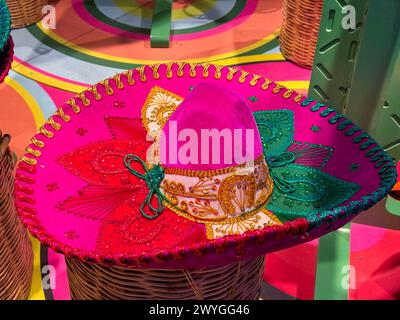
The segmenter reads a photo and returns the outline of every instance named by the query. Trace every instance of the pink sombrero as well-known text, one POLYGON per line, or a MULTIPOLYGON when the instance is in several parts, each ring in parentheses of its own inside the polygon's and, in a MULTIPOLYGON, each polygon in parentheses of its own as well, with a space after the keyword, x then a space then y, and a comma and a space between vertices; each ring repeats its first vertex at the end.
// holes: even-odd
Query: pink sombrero
POLYGON ((281 249, 313 239, 342 226, 363 210, 367 209, 386 196, 395 182, 396 173, 392 160, 370 136, 333 109, 298 94, 262 77, 232 68, 203 64, 169 63, 142 67, 122 73, 99 83, 61 106, 33 138, 18 166, 16 186, 16 203, 20 215, 30 232, 44 244, 65 255, 86 262, 135 268, 190 268, 230 263, 281 249), (187 146, 185 138, 177 141, 175 158, 171 146, 171 130, 175 125, 179 131, 190 129, 183 136, 201 135, 201 129, 237 129, 253 131, 252 139, 242 140, 243 136, 233 144, 233 150, 238 150, 237 141, 253 145, 252 154, 236 158, 224 150, 216 148, 224 157, 224 161, 212 161, 212 154, 197 163, 193 154, 201 157, 206 149, 187 146))

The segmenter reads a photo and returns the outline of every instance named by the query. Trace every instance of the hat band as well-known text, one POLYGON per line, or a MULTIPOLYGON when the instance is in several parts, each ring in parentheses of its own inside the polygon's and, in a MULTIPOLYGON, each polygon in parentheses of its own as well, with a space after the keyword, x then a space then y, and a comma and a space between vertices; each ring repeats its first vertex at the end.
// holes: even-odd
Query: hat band
POLYGON ((208 221, 222 221, 226 219, 235 218, 260 209, 264 207, 271 195, 273 190, 273 183, 264 156, 255 161, 242 165, 225 168, 207 172, 199 171, 195 174, 188 170, 187 175, 177 171, 172 173, 166 169, 164 179, 160 186, 166 200, 166 205, 173 211, 180 215, 192 220, 201 222, 208 221))

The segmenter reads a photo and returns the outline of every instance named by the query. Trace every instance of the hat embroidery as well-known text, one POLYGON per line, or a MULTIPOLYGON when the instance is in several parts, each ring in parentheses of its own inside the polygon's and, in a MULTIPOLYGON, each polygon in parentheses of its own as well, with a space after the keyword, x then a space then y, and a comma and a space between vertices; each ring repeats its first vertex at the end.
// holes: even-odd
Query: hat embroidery
POLYGON ((184 170, 183 172, 173 170, 173 174, 167 174, 161 186, 167 202, 166 206, 181 216, 194 221, 203 223, 212 222, 222 222, 227 219, 230 219, 245 215, 249 218, 257 213, 257 209, 262 208, 269 198, 272 192, 273 187, 270 179, 268 179, 269 173, 263 157, 261 157, 254 162, 254 169, 249 173, 243 174, 243 166, 230 167, 208 172, 200 172, 184 170), (186 176, 183 184, 180 175, 186 176), (222 211, 217 210, 220 205, 222 211), (233 169, 227 171, 224 169, 233 169))
POLYGON ((123 161, 125 156, 130 150, 135 149, 141 156, 145 156, 148 147, 151 143, 146 141, 146 133, 141 123, 140 119, 136 119, 117 117, 106 117, 105 122, 113 139, 88 144, 58 157, 57 162, 67 170, 89 184, 84 187, 75 194, 62 201, 57 206, 58 210, 72 214, 79 217, 95 220, 103 220, 120 206, 124 204, 134 208, 136 206, 135 199, 139 190, 145 188, 145 183, 133 176, 125 167, 123 161))
POLYGON ((155 86, 150 91, 142 108, 142 118, 143 124, 147 131, 151 136, 155 137, 159 131, 165 124, 172 113, 176 110, 179 105, 183 100, 183 98, 168 91, 162 88, 155 86))
POLYGON ((290 110, 260 111, 253 113, 263 142, 263 148, 275 187, 267 208, 285 219, 292 219, 296 217, 308 217, 323 210, 327 210, 350 199, 360 188, 357 184, 348 182, 321 171, 325 167, 334 151, 332 147, 294 141, 294 113, 290 110))
MULTIPOLYGON (((344 181, 321 171, 328 161, 333 151, 330 147, 294 141, 294 113, 289 110, 272 110, 253 113, 259 130, 271 176, 276 186, 265 209, 258 211, 250 211, 245 214, 234 217, 228 215, 215 221, 207 219, 193 219, 193 215, 181 215, 185 218, 204 224, 208 238, 220 237, 227 234, 235 234, 269 225, 281 223, 272 212, 286 219, 292 219, 299 216, 306 217, 339 204, 351 198, 359 188, 357 184, 344 181)), ((123 160, 133 145, 143 144, 143 152, 139 156, 144 158, 148 143, 144 144, 146 133, 136 119, 108 117, 105 120, 115 143, 105 142, 89 145, 59 158, 59 163, 76 175, 89 182, 89 185, 73 196, 60 203, 58 209, 89 219, 106 219, 121 206, 128 205, 133 208, 149 204, 148 195, 158 194, 158 185, 138 179, 123 167, 123 160), (93 170, 103 173, 95 179, 85 169, 88 163, 92 166, 93 170), (148 189, 147 194, 142 196, 140 204, 134 198, 139 189, 148 189), (121 160, 122 167, 115 166, 109 157, 121 160), (78 158, 83 154, 91 154, 90 160, 78 158), (110 181, 119 180, 116 186, 110 186, 110 181), (109 167, 100 165, 107 159, 109 167), (131 179, 136 179, 133 184, 131 179)), ((240 192, 236 195, 231 192, 223 191, 219 194, 224 212, 232 213, 232 205, 244 212, 252 203, 256 206, 269 198, 268 187, 257 194, 253 192, 258 173, 262 174, 263 169, 256 166, 255 181, 245 175, 236 177, 234 175, 224 183, 230 183, 230 187, 223 190, 235 189, 240 192), (244 197, 237 197, 240 193, 244 197)), ((154 208, 156 213, 152 218, 159 216, 164 205, 171 209, 177 209, 181 212, 190 211, 200 216, 216 214, 208 198, 182 199, 177 192, 171 197, 171 186, 180 190, 173 180, 166 180, 164 184, 159 185, 160 189, 166 188, 166 201, 160 202, 161 197, 157 198, 159 206, 154 208)), ((157 102, 174 101, 170 109, 162 114, 163 108, 156 108, 157 104, 152 104, 161 114, 151 113, 156 124, 152 128, 162 128, 174 109, 179 106, 181 97, 157 87, 151 92, 164 95, 163 99, 159 96, 157 102)), ((218 177, 195 177, 197 182, 193 182, 191 191, 210 195, 219 188, 222 180, 218 177)))

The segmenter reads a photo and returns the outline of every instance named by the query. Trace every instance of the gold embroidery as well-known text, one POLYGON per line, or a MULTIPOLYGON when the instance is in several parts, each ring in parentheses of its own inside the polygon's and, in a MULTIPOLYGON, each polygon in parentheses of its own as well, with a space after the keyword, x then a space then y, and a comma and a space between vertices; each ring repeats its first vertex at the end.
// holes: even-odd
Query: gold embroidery
POLYGON ((278 94, 282 88, 283 90, 284 88, 284 86, 277 84, 275 84, 275 86, 273 90, 271 91, 275 94, 278 94))
POLYGON ((142 121, 145 127, 149 134, 152 134, 153 132, 163 128, 163 127, 171 115, 177 108, 179 104, 183 101, 183 98, 159 87, 153 87, 150 91, 142 108, 142 121))
POLYGON ((52 138, 54 137, 54 133, 50 131, 47 130, 47 128, 46 130, 44 126, 43 126, 39 128, 38 133, 42 134, 48 138, 52 138))
POLYGON ((23 156, 19 159, 22 161, 30 165, 35 165, 37 164, 37 160, 32 158, 29 158, 25 156, 23 156))
POLYGON ((255 175, 253 174, 235 174, 230 176, 229 176, 223 180, 219 189, 218 197, 222 208, 225 213, 229 215, 233 215, 237 211, 237 207, 243 213, 248 209, 253 207, 255 202, 255 194, 256 190, 255 175))
POLYGON ((241 72, 241 76, 240 76, 238 81, 240 82, 238 83, 244 83, 246 79, 246 78, 249 74, 249 72, 242 70, 241 72))
POLYGON ((158 70, 160 66, 160 64, 153 64, 151 65, 150 66, 150 67, 153 71, 153 78, 157 80, 161 77, 160 76, 158 70))
POLYGON ((191 208, 193 215, 200 216, 198 217, 203 217, 211 215, 217 216, 219 212, 215 209, 211 207, 210 201, 206 200, 202 200, 196 199, 193 201, 189 201, 189 208, 191 208))
POLYGON ((250 85, 253 86, 254 86, 258 83, 256 82, 262 77, 258 75, 253 75, 251 82, 250 80, 250 85))
POLYGON ((82 102, 82 103, 85 107, 89 106, 91 102, 90 101, 85 95, 84 92, 82 92, 77 95, 77 96, 82 102))
POLYGON ((97 86, 93 86, 89 88, 88 91, 92 93, 96 101, 99 101, 101 99, 101 95, 98 93, 97 86))
POLYGON ((111 87, 109 83, 109 79, 106 79, 100 82, 100 85, 101 83, 104 87, 106 91, 107 96, 108 95, 112 95, 114 94, 114 90, 111 87))
POLYGON ((130 85, 134 85, 135 84, 135 80, 133 78, 133 70, 129 70, 124 73, 126 76, 128 80, 128 84, 130 85))
POLYGON ((178 77, 182 77, 184 75, 183 71, 184 67, 186 64, 185 62, 179 62, 178 65, 177 75, 178 77))
POLYGON ((202 65, 203 69, 203 73, 202 73, 204 78, 207 78, 209 75, 209 70, 208 72, 210 65, 209 63, 203 63, 202 65))
POLYGON ((46 145, 45 144, 43 141, 36 139, 38 138, 33 137, 31 140, 31 143, 35 145, 37 147, 42 148, 46 145))
POLYGON ((139 77, 141 82, 143 82, 147 81, 147 79, 145 73, 145 69, 146 65, 144 65, 136 69, 139 71, 139 77))
POLYGON ((170 209, 179 215, 186 217, 191 216, 194 221, 224 221, 228 218, 241 215, 261 207, 265 205, 273 191, 273 184, 268 172, 268 168, 264 160, 253 167, 252 169, 246 167, 244 172, 239 166, 233 167, 238 170, 232 174, 222 172, 220 176, 213 177, 199 176, 186 177, 183 181, 176 177, 166 175, 161 186, 162 191, 168 201, 170 209), (265 181, 260 181, 262 176, 265 176, 265 181))
POLYGON ((78 113, 80 112, 80 108, 76 103, 74 98, 70 99, 68 102, 67 100, 67 104, 71 106, 73 110, 73 112, 77 114, 78 113))
POLYGON ((231 219, 227 219, 223 222, 209 223, 211 222, 205 223, 206 229, 206 234, 208 239, 213 239, 221 237, 228 235, 241 234, 247 231, 261 229, 267 226, 282 225, 282 222, 278 218, 265 208, 262 208, 258 211, 253 212, 231 219))
POLYGON ((294 98, 294 100, 297 104, 298 103, 301 101, 304 96, 305 95, 299 94, 294 98))
POLYGON ((30 153, 32 155, 36 157, 40 157, 41 156, 41 152, 38 150, 32 149, 32 148, 28 146, 25 150, 26 153, 30 153))
POLYGON ((215 66, 215 79, 220 79, 222 75, 221 68, 222 70, 223 66, 215 66))
POLYGON ((261 87, 263 90, 267 90, 268 89, 269 85, 273 83, 274 82, 269 79, 265 78, 265 80, 261 87))
POLYGON ((47 123, 51 125, 53 129, 57 130, 57 131, 61 129, 61 124, 60 124, 56 122, 55 121, 52 117, 50 117, 47 122, 47 123))
POLYGON ((191 63, 190 66, 190 71, 189 73, 190 77, 194 78, 195 76, 196 78, 196 70, 197 64, 195 64, 191 63))
POLYGON ((166 76, 169 79, 171 79, 173 75, 172 71, 172 67, 174 63, 173 62, 169 62, 167 65, 166 76))
POLYGON ((234 75, 240 70, 230 67, 228 67, 229 72, 228 73, 227 78, 226 76, 227 80, 232 80, 234 75))
POLYGON ((122 81, 120 77, 120 74, 116 74, 113 78, 116 84, 116 87, 120 90, 124 89, 124 86, 122 81))
POLYGON ((70 120, 70 116, 66 115, 64 112, 63 108, 61 107, 59 107, 56 112, 55 114, 60 117, 61 117, 61 119, 65 122, 69 122, 70 120))
POLYGON ((177 195, 185 197, 191 197, 206 200, 217 200, 217 195, 215 192, 218 190, 216 185, 220 183, 220 180, 218 179, 207 178, 201 177, 197 183, 193 186, 190 186, 187 191, 182 183, 181 183, 164 179, 161 187, 166 194, 173 195, 177 195))
POLYGON ((288 89, 283 95, 283 98, 287 99, 290 98, 293 92, 293 91, 292 89, 288 89))

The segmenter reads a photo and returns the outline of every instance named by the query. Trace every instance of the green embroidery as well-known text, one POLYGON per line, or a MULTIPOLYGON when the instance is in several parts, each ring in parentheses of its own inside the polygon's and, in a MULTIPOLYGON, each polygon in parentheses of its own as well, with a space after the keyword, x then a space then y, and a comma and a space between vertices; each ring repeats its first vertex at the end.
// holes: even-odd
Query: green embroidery
POLYGON ((295 142, 286 150, 293 153, 296 158, 295 163, 303 165, 321 169, 325 167, 330 158, 332 154, 334 149, 330 147, 319 144, 313 144, 305 142, 295 142))
POLYGON ((294 115, 292 111, 284 109, 280 110, 260 111, 253 113, 259 130, 263 146, 264 154, 269 156, 278 155, 286 150, 293 142, 294 128, 294 115))
POLYGON ((351 166, 351 168, 350 168, 352 172, 355 172, 359 169, 360 165, 355 163, 352 163, 351 166))
POLYGON ((298 217, 308 217, 312 214, 331 209, 343 203, 352 197, 360 188, 357 184, 344 181, 314 168, 294 164, 285 165, 287 166, 271 168, 272 173, 293 186, 293 192, 284 193, 279 187, 274 189, 271 199, 267 206, 269 210, 292 219, 298 217))
POLYGON ((316 132, 320 131, 321 128, 319 126, 313 125, 312 124, 311 129, 313 132, 316 132))
POLYGON ((189 91, 193 91, 194 87, 195 86, 190 86, 189 89, 189 91))
MULTIPOLYGON (((299 217, 306 217, 311 220, 317 219, 315 215, 334 208, 350 199, 361 188, 356 184, 342 180, 322 171, 334 151, 331 147, 303 142, 294 142, 294 116, 292 111, 288 110, 256 111, 254 115, 260 134, 264 151, 270 170, 271 177, 274 182, 274 190, 267 207, 281 218, 290 220, 299 217)), ((319 131, 320 127, 312 126, 313 131, 319 131)))
POLYGON ((252 102, 255 102, 259 101, 259 98, 255 96, 252 96, 248 97, 248 100, 252 102))

